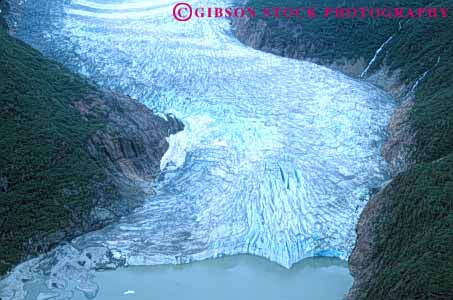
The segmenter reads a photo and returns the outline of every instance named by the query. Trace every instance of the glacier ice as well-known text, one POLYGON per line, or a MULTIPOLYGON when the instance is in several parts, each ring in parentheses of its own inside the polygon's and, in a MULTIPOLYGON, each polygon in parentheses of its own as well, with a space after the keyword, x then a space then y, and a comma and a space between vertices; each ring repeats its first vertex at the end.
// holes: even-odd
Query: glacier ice
MULTIPOLYGON (((77 0, 69 1, 25 0, 12 4, 11 17, 17 36, 73 70, 88 76, 101 85, 137 98, 156 111, 174 114, 186 124, 186 130, 170 138, 171 148, 162 161, 162 176, 156 184, 157 195, 147 201, 144 206, 114 225, 82 236, 46 255, 24 262, 3 282, 2 299, 21 299, 27 284, 20 279, 31 278, 43 283, 43 295, 58 292, 58 299, 70 299, 74 293, 83 293, 88 299, 97 293, 92 269, 114 268, 121 265, 143 265, 187 262, 226 255, 249 253, 265 257, 287 267, 306 257, 320 255, 347 258, 355 240, 355 224, 372 188, 381 185, 387 178, 387 166, 380 154, 380 148, 386 137, 385 129, 396 103, 387 94, 367 84, 314 64, 275 56, 248 48, 233 38, 228 20, 200 19, 178 24, 172 17, 172 1, 164 0, 77 0)), ((215 3, 220 6, 219 1, 192 1, 193 5, 215 3)))

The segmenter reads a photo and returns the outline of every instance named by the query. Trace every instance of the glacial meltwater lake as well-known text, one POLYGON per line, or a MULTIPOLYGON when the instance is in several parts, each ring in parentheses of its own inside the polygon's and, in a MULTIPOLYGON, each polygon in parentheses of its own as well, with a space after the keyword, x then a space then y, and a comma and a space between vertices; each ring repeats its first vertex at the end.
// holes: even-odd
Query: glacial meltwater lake
MULTIPOLYGON (((207 260, 190 264, 135 267, 121 269, 114 271, 106 271, 98 273, 96 281, 99 286, 99 293, 94 299, 101 300, 166 300, 170 299, 189 300, 325 300, 343 299, 352 283, 352 279, 349 273, 346 262, 335 258, 311 258, 303 260, 295 265, 289 270, 267 260, 259 257, 247 255, 239 255, 207 260)), ((28 285, 31 299, 36 299, 43 290, 42 286, 34 282, 28 285)), ((81 293, 74 295, 74 299, 85 299, 81 293)), ((40 299, 53 299, 55 298, 44 298, 42 293, 40 299)))
POLYGON ((352 284, 346 262, 333 258, 312 258, 303 260, 295 265, 289 270, 269 261, 259 257, 241 255, 207 260, 186 265, 125 268, 115 272, 103 272, 97 276, 100 289, 97 299, 101 300, 120 299, 143 300, 165 300, 169 299, 200 300, 299 300, 327 300, 342 299, 352 284))
MULTIPOLYGON (((43 256, 24 262, 0 283, 2 300, 19 299, 133 299, 281 299, 340 300, 351 283, 345 263, 354 245, 357 220, 370 195, 370 190, 380 186, 389 178, 388 166, 379 152, 387 137, 386 130, 396 103, 388 94, 364 82, 312 63, 285 58, 255 50, 240 43, 234 36, 229 20, 213 18, 176 22, 172 13, 175 0, 11 0, 10 24, 16 36, 76 72, 88 77, 101 86, 132 96, 160 114, 172 113, 186 125, 183 131, 169 138, 170 148, 161 163, 162 174, 154 186, 156 195, 146 200, 143 206, 118 222, 98 231, 87 233, 43 256), (99 273, 94 270, 118 267, 117 271, 99 273), (236 255, 251 254, 267 259, 236 255), (312 257, 334 257, 338 259, 322 258, 303 260, 312 257)), ((192 6, 229 6, 235 1, 193 0, 192 6)))

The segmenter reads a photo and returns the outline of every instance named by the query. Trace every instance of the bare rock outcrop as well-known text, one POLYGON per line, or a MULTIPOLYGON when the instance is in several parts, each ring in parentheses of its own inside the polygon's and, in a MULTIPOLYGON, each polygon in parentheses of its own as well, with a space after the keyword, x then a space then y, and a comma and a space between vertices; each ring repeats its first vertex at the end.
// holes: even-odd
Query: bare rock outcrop
MULTIPOLYGON (((101 165, 107 175, 96 183, 90 209, 64 207, 72 212, 70 225, 49 235, 44 233, 29 240, 26 246, 26 254, 30 257, 48 250, 62 242, 66 241, 86 232, 99 229, 111 223, 128 214, 134 209, 139 207, 147 196, 151 196, 153 192, 152 186, 160 171, 160 160, 168 149, 167 137, 184 129, 183 123, 171 115, 161 117, 155 114, 148 108, 134 99, 106 90, 101 90, 75 102, 73 106, 79 110, 85 121, 101 123, 100 129, 89 139, 86 146, 93 159, 101 165)), ((66 189, 68 195, 77 191, 66 189)))

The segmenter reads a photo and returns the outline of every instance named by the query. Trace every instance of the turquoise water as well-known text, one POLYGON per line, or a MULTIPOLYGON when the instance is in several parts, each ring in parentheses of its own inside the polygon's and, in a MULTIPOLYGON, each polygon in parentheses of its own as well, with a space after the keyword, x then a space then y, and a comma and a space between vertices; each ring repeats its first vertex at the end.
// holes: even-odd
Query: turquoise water
POLYGON ((200 300, 291 300, 329 300, 342 299, 352 284, 352 280, 345 262, 335 258, 316 258, 303 260, 295 265, 289 270, 259 257, 246 255, 226 257, 213 260, 208 260, 186 265, 166 265, 147 267, 135 267, 122 269, 115 271, 98 273, 97 278, 100 289, 97 300, 125 299, 136 300, 165 300, 169 299, 200 300))

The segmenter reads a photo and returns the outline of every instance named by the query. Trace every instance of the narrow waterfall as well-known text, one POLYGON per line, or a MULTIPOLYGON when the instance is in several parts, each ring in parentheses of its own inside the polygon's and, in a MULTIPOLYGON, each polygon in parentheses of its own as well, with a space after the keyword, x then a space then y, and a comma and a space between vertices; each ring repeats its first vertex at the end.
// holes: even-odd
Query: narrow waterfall
POLYGON ((381 52, 385 47, 394 37, 394 35, 392 35, 378 48, 374 56, 365 69, 361 74, 360 77, 363 78, 366 76, 369 70, 376 60, 381 52))

